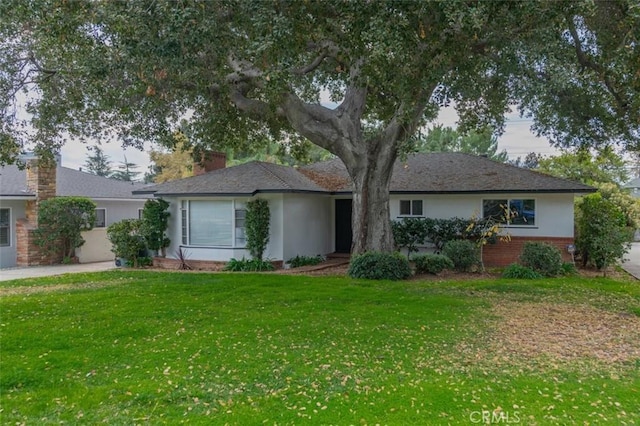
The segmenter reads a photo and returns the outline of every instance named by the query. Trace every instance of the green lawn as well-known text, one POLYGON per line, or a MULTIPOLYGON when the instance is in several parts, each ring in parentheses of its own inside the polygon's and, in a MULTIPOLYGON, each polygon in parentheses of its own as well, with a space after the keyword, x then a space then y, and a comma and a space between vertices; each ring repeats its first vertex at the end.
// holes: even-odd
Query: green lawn
MULTIPOLYGON (((494 308, 499 305, 505 313, 548 306, 576 307, 597 318, 605 314, 627 326, 640 323, 640 284, 603 279, 560 279, 533 281, 407 282, 400 283, 359 281, 336 277, 112 271, 0 283, 0 316, 0 419, 3 424, 270 424, 401 424, 478 424, 485 420, 524 424, 640 424, 640 351, 640 342, 632 341, 611 350, 632 354, 614 361, 579 354, 563 358, 550 353, 524 353, 519 350, 520 342, 500 331, 503 320, 494 308)), ((522 346, 535 337, 522 334, 522 346)))

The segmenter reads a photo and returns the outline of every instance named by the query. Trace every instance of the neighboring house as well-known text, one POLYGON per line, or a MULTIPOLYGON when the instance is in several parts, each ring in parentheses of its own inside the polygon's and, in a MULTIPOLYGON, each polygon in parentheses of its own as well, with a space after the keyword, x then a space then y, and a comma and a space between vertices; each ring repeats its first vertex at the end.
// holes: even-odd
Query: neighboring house
POLYGON ((94 229, 83 234, 86 243, 75 251, 81 263, 110 260, 114 258, 110 243, 106 237, 106 227, 125 218, 138 218, 147 198, 143 195, 132 195, 132 190, 144 188, 144 184, 135 184, 119 181, 56 165, 56 167, 38 167, 37 159, 28 161, 26 170, 19 170, 14 164, 0 168, 0 268, 48 264, 57 260, 42 255, 33 241, 33 231, 37 226, 37 208, 40 201, 56 196, 81 196, 89 198, 95 202, 97 221, 94 229))
MULTIPOLYGON (((299 168, 260 162, 252 162, 228 168, 218 169, 196 176, 149 187, 136 193, 152 194, 170 202, 171 219, 168 233, 172 243, 167 252, 169 258, 175 258, 179 248, 192 263, 198 265, 202 262, 225 262, 232 258, 248 257, 244 228, 246 201, 260 197, 269 201, 271 215, 270 238, 264 257, 274 261, 285 261, 297 255, 324 255, 334 253, 348 253, 351 248, 352 231, 351 216, 352 186, 344 165, 339 158, 299 168)), ((500 204, 508 204, 521 214, 504 228, 512 237, 511 243, 499 243, 486 248, 484 255, 486 265, 505 265, 517 260, 523 243, 528 240, 547 241, 559 247, 568 259, 567 246, 574 242, 574 194, 595 192, 592 187, 471 155, 458 153, 411 154, 405 161, 396 162, 391 183, 390 210, 392 219, 407 217, 466 218, 495 214, 500 204)))
POLYGON ((640 177, 638 177, 623 185, 623 188, 628 189, 631 195, 637 198, 640 198, 640 177))

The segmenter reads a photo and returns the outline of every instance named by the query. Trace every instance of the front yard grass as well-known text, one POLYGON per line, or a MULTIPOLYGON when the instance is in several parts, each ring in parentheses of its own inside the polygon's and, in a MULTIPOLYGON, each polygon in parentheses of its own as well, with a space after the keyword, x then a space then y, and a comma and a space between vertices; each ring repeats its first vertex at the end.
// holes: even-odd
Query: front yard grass
POLYGON ((313 277, 266 274, 215 274, 132 271, 112 271, 0 283, 0 418, 3 424, 329 424, 477 424, 487 420, 524 424, 640 424, 640 284, 599 278, 568 278, 531 281, 500 280, 459 282, 394 282, 360 281, 339 277, 313 277))

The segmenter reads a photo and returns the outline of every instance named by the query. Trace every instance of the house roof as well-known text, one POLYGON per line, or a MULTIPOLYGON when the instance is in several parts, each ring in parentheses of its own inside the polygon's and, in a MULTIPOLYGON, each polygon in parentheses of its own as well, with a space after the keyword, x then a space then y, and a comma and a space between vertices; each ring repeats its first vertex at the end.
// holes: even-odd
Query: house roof
POLYGON ((223 195, 230 196, 253 195, 259 192, 302 192, 323 193, 328 191, 291 167, 263 162, 254 161, 240 165, 216 170, 197 176, 177 180, 155 185, 145 189, 136 191, 138 193, 153 193, 157 196, 172 196, 187 195, 196 196, 223 195))
POLYGON ((640 177, 639 177, 630 181, 624 185, 624 188, 640 188, 640 177))
MULTIPOLYGON (((568 193, 583 193, 596 191, 592 187, 575 182, 468 154, 458 153, 419 153, 410 155, 404 161, 398 160, 394 168, 391 186, 391 193, 501 193, 524 192, 568 193)), ((153 193, 157 196, 229 196, 252 195, 262 192, 352 193, 352 182, 341 159, 333 159, 299 168, 260 162, 253 162, 214 171, 205 174, 147 187, 135 193, 153 193)))
MULTIPOLYGON (((132 191, 144 188, 145 184, 120 181, 99 176, 66 167, 58 166, 56 170, 56 196, 82 196, 94 199, 144 199, 149 197, 143 195, 133 195, 132 191)), ((18 197, 31 198, 36 194, 27 190, 27 184, 26 170, 20 170, 16 165, 8 165, 0 168, 0 197, 18 197)))
MULTIPOLYGON (((488 158, 464 153, 417 153, 409 155, 405 160, 398 160, 394 166, 390 189, 391 193, 481 193, 485 192, 498 193, 525 192, 570 193, 592 192, 596 190, 590 186, 492 160, 488 158)), ((340 192, 352 192, 352 187, 345 167, 338 158, 304 167, 308 170, 321 175, 341 176, 347 180, 347 184, 333 191, 340 192)))

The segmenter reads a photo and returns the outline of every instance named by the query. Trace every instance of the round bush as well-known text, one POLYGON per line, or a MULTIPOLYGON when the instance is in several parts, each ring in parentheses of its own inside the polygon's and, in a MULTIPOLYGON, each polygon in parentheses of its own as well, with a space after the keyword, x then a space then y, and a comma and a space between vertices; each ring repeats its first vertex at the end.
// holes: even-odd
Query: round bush
POLYGON ((382 279, 391 280, 402 280, 411 277, 411 270, 407 258, 399 253, 389 253, 367 252, 362 254, 353 256, 351 260, 348 272, 349 276, 353 278, 358 278, 382 280, 382 279))
POLYGON ((523 265, 528 267, 546 277, 554 277, 560 275, 563 271, 563 262, 560 250, 556 247, 548 243, 540 242, 533 242, 529 241, 524 244, 523 251, 520 257, 520 261, 523 265))
POLYGON ((435 254, 424 254, 422 255, 417 255, 412 258, 415 265, 416 271, 418 273, 425 273, 436 274, 441 272, 445 269, 453 269, 454 265, 452 261, 447 256, 435 254))
POLYGON ((520 279, 538 279, 543 277, 542 275, 532 269, 528 267, 517 264, 512 264, 505 268, 502 274, 503 278, 520 279))
POLYGON ((477 246, 472 242, 468 240, 455 240, 445 243, 443 249, 443 254, 449 258, 454 263, 454 268, 458 271, 464 272, 469 270, 480 263, 479 252, 477 246))

